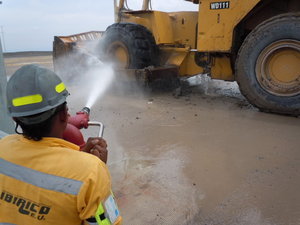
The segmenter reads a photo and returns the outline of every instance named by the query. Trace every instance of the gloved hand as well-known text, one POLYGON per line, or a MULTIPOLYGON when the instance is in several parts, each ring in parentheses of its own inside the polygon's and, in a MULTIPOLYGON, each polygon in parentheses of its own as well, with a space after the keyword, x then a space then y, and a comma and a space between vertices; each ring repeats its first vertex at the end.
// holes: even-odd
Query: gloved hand
POLYGON ((88 139, 85 145, 82 149, 82 151, 92 154, 96 156, 105 163, 107 162, 108 152, 107 148, 107 144, 105 140, 102 138, 98 137, 94 137, 92 138, 88 138, 88 139))

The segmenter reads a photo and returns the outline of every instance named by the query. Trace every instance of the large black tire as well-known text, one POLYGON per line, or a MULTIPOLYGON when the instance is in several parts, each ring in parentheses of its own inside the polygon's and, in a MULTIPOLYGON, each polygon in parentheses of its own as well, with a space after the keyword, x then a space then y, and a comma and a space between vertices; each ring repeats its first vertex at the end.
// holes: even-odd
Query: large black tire
POLYGON ((236 78, 241 92, 248 100, 252 104, 257 107, 262 111, 293 115, 300 115, 300 13, 289 13, 274 17, 264 22, 254 29, 247 37, 239 50, 235 66, 236 78))
POLYGON ((101 40, 100 45, 100 58, 105 61, 106 60, 112 61, 122 68, 131 69, 141 69, 150 66, 157 66, 159 61, 158 56, 158 48, 155 42, 155 40, 152 34, 148 29, 141 25, 130 23, 115 23, 107 28, 101 40))

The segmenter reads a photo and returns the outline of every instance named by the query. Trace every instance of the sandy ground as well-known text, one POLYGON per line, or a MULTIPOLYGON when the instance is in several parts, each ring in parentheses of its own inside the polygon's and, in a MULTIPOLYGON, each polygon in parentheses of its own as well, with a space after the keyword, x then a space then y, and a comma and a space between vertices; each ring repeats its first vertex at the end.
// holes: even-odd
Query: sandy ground
MULTIPOLYGON (((113 189, 118 200, 118 204, 126 225, 148 225, 152 224, 181 225, 300 225, 300 118, 262 113, 250 105, 241 95, 236 84, 219 81, 212 81, 206 77, 196 77, 191 80, 192 85, 184 88, 183 96, 176 98, 169 92, 150 91, 146 92, 136 88, 130 91, 115 83, 106 94, 97 100, 96 104, 92 107, 91 120, 102 121, 105 125, 104 137, 108 141, 110 154, 108 163, 113 181, 113 189)), ((8 76, 21 65, 32 62, 52 68, 52 55, 30 56, 6 57, 5 62, 8 76)), ((85 105, 90 89, 80 85, 69 85, 71 95, 68 102, 71 113, 78 111, 85 105)), ((94 136, 98 131, 93 128, 83 131, 86 136, 94 136)))

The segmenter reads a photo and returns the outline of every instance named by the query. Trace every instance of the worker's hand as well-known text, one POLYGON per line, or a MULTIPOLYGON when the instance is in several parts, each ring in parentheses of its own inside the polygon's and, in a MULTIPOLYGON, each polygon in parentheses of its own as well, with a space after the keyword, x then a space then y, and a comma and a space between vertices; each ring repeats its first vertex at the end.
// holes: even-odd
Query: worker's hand
POLYGON ((100 159, 105 163, 107 162, 108 151, 107 150, 107 145, 106 141, 103 138, 97 137, 93 138, 89 138, 86 143, 86 144, 82 150, 83 151, 92 154, 96 156, 100 159))

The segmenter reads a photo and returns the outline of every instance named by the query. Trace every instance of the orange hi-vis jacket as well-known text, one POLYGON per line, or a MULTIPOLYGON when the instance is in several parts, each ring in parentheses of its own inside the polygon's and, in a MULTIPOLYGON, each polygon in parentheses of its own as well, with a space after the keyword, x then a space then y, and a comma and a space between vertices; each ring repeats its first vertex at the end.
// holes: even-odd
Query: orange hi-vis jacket
MULTIPOLYGON (((29 140, 20 135, 11 135, 0 140, 0 224, 33 225, 35 224, 78 225, 82 224, 85 220, 94 216, 98 208, 111 194, 111 180, 109 172, 105 164, 99 159, 93 155, 78 151, 79 147, 71 143, 61 139, 55 138, 44 138, 40 141, 29 140)), ((113 224, 121 224, 122 219, 119 215, 113 224)))

